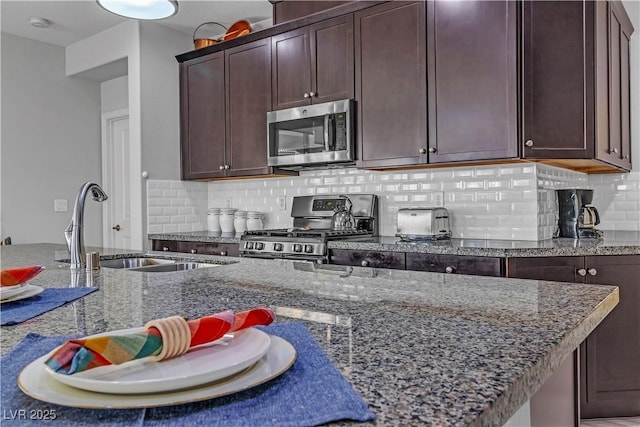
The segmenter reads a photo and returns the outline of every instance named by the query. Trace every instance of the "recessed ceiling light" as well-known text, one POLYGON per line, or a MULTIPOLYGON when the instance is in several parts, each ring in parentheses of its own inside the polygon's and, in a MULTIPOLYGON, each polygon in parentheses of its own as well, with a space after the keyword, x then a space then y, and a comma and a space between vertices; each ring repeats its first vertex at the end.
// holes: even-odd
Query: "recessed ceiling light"
POLYGON ((154 20, 167 18, 177 13, 178 9, 178 3, 174 0, 96 0, 99 6, 110 12, 123 17, 145 20, 154 20))
POLYGON ((31 17, 29 21, 32 26, 39 28, 46 28, 50 27, 51 23, 51 21, 47 19, 39 17, 31 17))

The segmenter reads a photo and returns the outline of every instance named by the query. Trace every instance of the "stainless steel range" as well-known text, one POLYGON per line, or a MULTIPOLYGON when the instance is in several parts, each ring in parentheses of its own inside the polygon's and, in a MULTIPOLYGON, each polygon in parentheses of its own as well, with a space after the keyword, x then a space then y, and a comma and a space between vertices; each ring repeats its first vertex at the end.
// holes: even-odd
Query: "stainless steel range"
POLYGON ((350 194, 340 195, 297 196, 293 198, 291 213, 293 220, 293 227, 286 229, 274 229, 245 232, 241 238, 240 247, 241 256, 249 257, 294 259, 315 261, 319 263, 327 262, 328 258, 327 242, 331 240, 358 239, 367 238, 377 234, 378 220, 377 196, 370 194, 350 194), (332 229, 332 219, 336 210, 343 210, 351 201, 351 209, 354 219, 354 229, 332 229))

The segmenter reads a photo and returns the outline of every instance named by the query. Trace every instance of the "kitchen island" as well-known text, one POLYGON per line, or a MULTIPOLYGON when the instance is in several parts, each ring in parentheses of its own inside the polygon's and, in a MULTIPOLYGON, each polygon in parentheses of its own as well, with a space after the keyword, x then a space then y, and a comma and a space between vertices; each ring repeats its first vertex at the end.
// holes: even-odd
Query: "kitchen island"
POLYGON ((3 269, 33 264, 44 264, 48 269, 31 282, 44 287, 95 286, 100 290, 73 303, 16 326, 2 327, 2 353, 8 352, 30 332, 48 335, 90 334, 144 325, 148 320, 179 314, 192 319, 226 309, 240 310, 263 305, 274 309, 280 322, 303 322, 335 365, 361 395, 375 414, 377 425, 400 425, 421 424, 455 426, 503 426, 618 303, 618 288, 609 286, 573 285, 564 283, 339 266, 326 266, 300 262, 206 256, 192 256, 196 260, 220 263, 215 267, 168 273, 149 273, 104 268, 94 273, 73 275, 66 264, 54 261, 65 250, 63 245, 35 244, 3 247, 1 257, 3 269))

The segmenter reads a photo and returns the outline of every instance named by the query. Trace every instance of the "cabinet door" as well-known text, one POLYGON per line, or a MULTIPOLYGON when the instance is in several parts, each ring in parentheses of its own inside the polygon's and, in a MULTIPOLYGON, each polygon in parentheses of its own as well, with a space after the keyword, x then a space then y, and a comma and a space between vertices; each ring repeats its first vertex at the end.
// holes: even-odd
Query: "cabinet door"
POLYGON ((517 28, 516 1, 465 1, 463 7, 457 2, 437 1, 427 2, 429 131, 429 163, 507 158, 518 157, 517 122, 517 28))
POLYGON ((272 37, 272 53, 273 57, 272 70, 273 104, 273 110, 283 109, 310 104, 309 93, 311 89, 311 70, 309 34, 309 28, 302 28, 272 37))
POLYGON ((353 14, 325 21, 310 27, 311 59, 312 103, 319 103, 337 100, 350 99, 354 98, 354 56, 353 33, 353 14))
POLYGON ((331 250, 329 256, 329 261, 331 264, 344 265, 379 268, 398 269, 405 269, 405 254, 402 252, 373 251, 338 250, 331 250))
POLYGON ((232 256, 239 256, 239 245, 237 244, 210 242, 195 242, 179 241, 177 250, 178 252, 187 253, 207 255, 232 256))
POLYGON ((359 158, 358 166, 368 168, 421 164, 427 162, 426 105, 426 24, 425 1, 409 2, 394 1, 366 9, 355 13, 356 89, 359 158))
POLYGON ((582 353, 583 381, 581 411, 583 418, 602 418, 640 415, 640 256, 597 256, 586 257, 586 262, 589 273, 587 283, 607 284, 619 286, 620 302, 614 309, 590 335, 585 342, 585 349, 582 353))
POLYGON ((594 138, 593 27, 594 11, 593 2, 577 1, 525 1, 523 5, 523 109, 524 158, 565 158, 592 159, 594 155, 594 138))
POLYGON ((556 281, 563 282, 572 282, 577 283, 584 282, 586 273, 584 257, 579 256, 575 257, 537 257, 515 258, 508 258, 506 264, 506 276, 513 278, 556 281))
POLYGON ((225 162, 225 99, 224 52, 220 52, 182 63, 180 67, 181 137, 181 152, 182 180, 222 177, 225 173, 220 168, 225 162))
POLYGON ((503 273, 502 262, 502 258, 488 257, 466 256, 446 255, 411 253, 406 253, 406 269, 410 270, 473 275, 486 276, 502 277, 503 273))
POLYGON ((630 112, 629 40, 633 31, 633 27, 621 2, 603 2, 595 3, 596 12, 596 88, 598 100, 608 100, 608 102, 600 102, 596 104, 596 154, 599 159, 631 171, 630 112))
POLYGON ((226 67, 226 107, 227 115, 226 138, 227 164, 231 167, 226 172, 226 176, 258 175, 269 173, 269 169, 267 165, 267 133, 266 114, 271 108, 271 40, 267 38, 227 50, 225 59, 226 67))

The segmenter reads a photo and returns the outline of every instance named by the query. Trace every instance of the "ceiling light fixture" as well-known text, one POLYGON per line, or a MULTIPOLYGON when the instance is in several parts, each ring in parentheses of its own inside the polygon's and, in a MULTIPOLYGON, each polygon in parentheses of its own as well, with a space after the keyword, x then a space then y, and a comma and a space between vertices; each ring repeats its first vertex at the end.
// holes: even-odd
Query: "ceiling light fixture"
POLYGON ((108 11, 117 15, 129 18, 145 20, 154 20, 167 18, 176 14, 178 10, 178 2, 174 0, 96 0, 99 6, 108 11))

